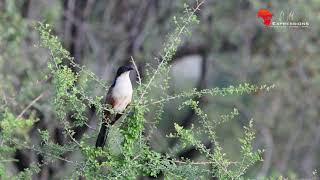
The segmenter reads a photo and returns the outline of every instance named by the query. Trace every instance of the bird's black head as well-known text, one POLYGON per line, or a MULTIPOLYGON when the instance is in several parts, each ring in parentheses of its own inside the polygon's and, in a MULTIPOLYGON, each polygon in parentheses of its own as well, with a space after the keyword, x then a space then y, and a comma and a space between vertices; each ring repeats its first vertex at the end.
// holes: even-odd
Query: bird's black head
POLYGON ((133 67, 128 65, 126 66, 122 66, 118 68, 117 73, 117 77, 121 75, 121 74, 126 72, 129 71, 133 70, 133 67))

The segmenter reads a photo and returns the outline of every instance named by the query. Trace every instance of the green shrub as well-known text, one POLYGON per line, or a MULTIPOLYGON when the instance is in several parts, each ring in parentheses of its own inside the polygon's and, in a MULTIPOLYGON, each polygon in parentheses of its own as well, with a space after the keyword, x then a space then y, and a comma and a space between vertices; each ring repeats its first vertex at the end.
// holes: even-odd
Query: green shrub
POLYGON ((62 145, 52 141, 47 130, 38 130, 42 141, 41 145, 35 145, 27 139, 26 133, 35 121, 31 117, 27 120, 15 115, 7 109, 3 111, 0 122, 1 129, 0 166, 0 179, 15 177, 19 179, 31 178, 32 174, 39 172, 41 166, 59 160, 66 162, 72 170, 68 179, 77 179, 81 176, 91 179, 134 179, 140 176, 148 176, 157 177, 162 175, 167 179, 206 179, 210 177, 217 177, 221 179, 240 179, 251 165, 261 160, 261 150, 254 151, 251 145, 255 135, 252 120, 244 130, 244 136, 239 139, 239 146, 241 146, 240 159, 236 161, 229 160, 220 145, 216 133, 216 129, 221 124, 236 117, 239 113, 235 108, 230 114, 224 115, 218 120, 214 121, 208 118, 207 114, 198 106, 198 102, 192 99, 196 97, 209 96, 230 96, 236 94, 252 93, 263 90, 268 91, 274 86, 258 86, 246 84, 224 88, 218 88, 199 90, 195 89, 173 95, 168 95, 170 62, 178 47, 184 39, 191 35, 191 27, 199 22, 195 14, 199 7, 192 9, 186 6, 183 16, 174 18, 176 29, 168 36, 158 59, 159 63, 155 66, 148 65, 146 78, 139 81, 134 93, 133 102, 125 113, 120 125, 119 133, 121 144, 118 154, 113 153, 111 148, 97 149, 92 145, 92 139, 96 139, 97 133, 87 134, 79 141, 74 138, 74 128, 85 126, 88 119, 85 110, 95 106, 98 116, 102 118, 102 111, 111 109, 101 102, 102 97, 91 97, 86 88, 89 81, 96 82, 103 90, 108 88, 105 83, 85 67, 78 65, 63 46, 58 37, 54 36, 49 25, 41 23, 38 24, 37 29, 40 35, 40 46, 47 49, 50 56, 48 64, 48 76, 52 77, 50 88, 55 115, 62 127, 67 140, 62 145), (166 137, 179 139, 178 150, 193 146, 206 158, 202 161, 194 161, 187 159, 179 159, 169 154, 162 154, 152 149, 148 141, 148 137, 144 136, 146 119, 151 107, 156 107, 157 110, 153 129, 157 128, 157 124, 163 117, 165 104, 180 98, 183 102, 177 109, 178 111, 188 106, 195 111, 200 120, 200 127, 187 129, 175 123, 176 133, 171 133, 166 137), (25 170, 16 176, 10 175, 6 166, 7 161, 17 161, 11 158, 13 151, 21 148, 33 150, 44 157, 43 164, 36 164, 25 170), (214 146, 213 150, 207 147, 201 142, 200 137, 207 135, 214 146), (78 152, 82 155, 80 159, 74 160, 64 158, 65 153, 78 152), (162 91, 161 97, 153 98, 150 92, 159 87, 162 91), (79 70, 74 72, 71 67, 77 68, 79 70), (68 121, 67 117, 72 117, 72 121, 68 121), (155 80, 161 77, 161 82, 155 80))

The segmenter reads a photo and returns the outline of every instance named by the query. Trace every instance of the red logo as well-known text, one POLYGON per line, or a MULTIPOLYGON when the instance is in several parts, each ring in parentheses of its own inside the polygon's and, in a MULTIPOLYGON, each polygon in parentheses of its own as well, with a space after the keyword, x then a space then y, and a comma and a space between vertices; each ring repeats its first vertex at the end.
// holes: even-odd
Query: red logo
POLYGON ((262 19, 263 20, 263 24, 266 26, 269 26, 271 22, 273 14, 268 10, 266 9, 259 9, 257 13, 257 17, 262 19))

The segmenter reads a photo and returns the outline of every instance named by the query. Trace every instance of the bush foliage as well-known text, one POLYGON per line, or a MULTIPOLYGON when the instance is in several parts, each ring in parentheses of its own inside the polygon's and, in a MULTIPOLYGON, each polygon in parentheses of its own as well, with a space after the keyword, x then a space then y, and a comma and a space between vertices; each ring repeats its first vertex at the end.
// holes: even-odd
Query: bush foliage
MULTIPOLYGON (((76 63, 74 59, 64 47, 59 39, 52 31, 50 25, 43 23, 39 23, 36 28, 40 38, 40 45, 36 48, 43 48, 47 50, 48 57, 47 68, 41 75, 47 83, 44 87, 38 88, 33 92, 43 92, 39 95, 49 94, 50 98, 46 103, 51 103, 53 108, 53 115, 58 123, 62 126, 66 141, 62 143, 53 142, 47 129, 37 129, 41 144, 34 144, 27 136, 31 128, 36 127, 37 119, 35 115, 28 105, 19 112, 6 103, 0 109, 0 175, 1 179, 31 179, 32 175, 38 173, 42 166, 59 161, 67 163, 69 172, 67 179, 77 179, 82 176, 91 179, 134 179, 141 176, 159 177, 163 176, 167 179, 206 179, 210 177, 216 177, 220 179, 241 179, 251 165, 262 160, 261 156, 262 150, 254 150, 252 145, 255 135, 252 119, 244 129, 244 137, 237 137, 241 151, 239 153, 239 159, 231 160, 225 152, 219 142, 224 140, 217 137, 216 131, 219 126, 227 121, 234 120, 239 114, 238 109, 233 109, 229 114, 221 115, 219 119, 211 120, 206 113, 199 105, 195 97, 212 96, 229 96, 247 94, 263 91, 268 91, 275 86, 243 84, 222 88, 204 89, 200 90, 194 89, 168 96, 168 91, 170 79, 169 73, 171 68, 170 62, 180 44, 191 35, 192 27, 199 22, 195 13, 203 3, 199 3, 194 9, 186 6, 183 15, 174 18, 175 30, 168 35, 161 51, 156 59, 158 64, 149 63, 145 79, 141 79, 139 75, 134 94, 133 102, 124 114, 120 124, 112 128, 120 130, 112 132, 109 138, 108 147, 104 149, 97 149, 93 146, 93 142, 97 136, 97 130, 93 133, 87 133, 79 140, 75 138, 75 129, 88 125, 87 109, 93 108, 100 119, 104 110, 113 111, 102 102, 103 95, 93 97, 89 86, 94 84, 105 92, 109 86, 87 68, 76 63), (159 122, 164 118, 164 105, 178 99, 182 100, 182 104, 175 110, 179 111, 186 108, 193 108, 200 121, 200 126, 187 129, 175 123, 175 132, 167 135, 167 138, 178 139, 179 143, 172 151, 182 150, 191 146, 196 148, 205 158, 198 161, 184 158, 180 159, 169 153, 164 154, 153 149, 145 132, 146 120, 149 114, 157 115, 152 121, 150 135, 157 127, 159 122), (35 164, 15 175, 10 173, 10 163, 17 161, 12 155, 16 150, 27 149, 37 152, 43 159, 41 164, 35 164), (213 144, 213 148, 209 148, 200 140, 205 136, 213 144), (66 154, 78 152, 80 157, 75 160, 70 160, 66 154), (161 89, 162 93, 159 97, 152 97, 151 92, 155 89, 161 89), (158 109, 154 113, 149 109, 158 109), (154 80, 161 78, 161 82, 154 80)), ((1 34, 0 39, 5 42, 19 41, 20 32, 16 34, 13 30, 11 34, 1 34)), ((7 26, 17 30, 17 25, 21 25, 18 17, 11 17, 14 19, 7 26)), ((9 52, 9 47, 2 56, 17 57, 9 52)), ((9 85, 0 88, 11 88, 9 85)), ((9 79, 4 78, 10 84, 9 79)), ((28 104, 34 105, 34 101, 28 104)), ((5 98, 0 100, 6 102, 5 98)))

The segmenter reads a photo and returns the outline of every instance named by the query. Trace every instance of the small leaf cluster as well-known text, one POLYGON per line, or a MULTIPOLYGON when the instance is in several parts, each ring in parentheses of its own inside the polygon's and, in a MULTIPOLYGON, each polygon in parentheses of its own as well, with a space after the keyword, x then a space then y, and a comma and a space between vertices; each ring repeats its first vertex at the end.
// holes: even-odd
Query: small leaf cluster
POLYGON ((132 113, 127 116, 122 123, 121 132, 124 138, 123 145, 123 152, 129 155, 132 155, 134 152, 134 145, 140 137, 141 139, 142 133, 144 126, 144 108, 142 108, 138 106, 133 106, 135 107, 131 108, 132 113))
POLYGON ((3 110, 5 111, 0 111, 0 146, 1 144, 0 153, 0 179, 19 179, 23 178, 26 179, 30 179, 33 174, 39 172, 39 167, 35 164, 31 165, 31 167, 24 170, 14 176, 10 175, 7 168, 9 163, 18 161, 10 157, 11 153, 15 152, 15 150, 25 148, 29 141, 28 132, 32 127, 36 121, 31 117, 28 119, 17 118, 14 114, 7 109, 3 110))
POLYGON ((246 171, 250 166, 257 162, 262 160, 261 155, 262 151, 258 150, 254 152, 251 144, 255 137, 255 133, 253 127, 253 121, 251 120, 248 127, 244 127, 245 132, 243 137, 238 139, 241 147, 241 160, 234 162, 230 161, 227 157, 222 148, 219 142, 216 134, 216 130, 217 126, 230 120, 235 118, 239 113, 237 109, 235 109, 229 114, 220 116, 220 120, 210 121, 207 114, 199 107, 199 102, 190 99, 184 102, 183 102, 179 109, 181 109, 186 106, 191 107, 195 112, 200 119, 201 126, 198 132, 202 131, 205 135, 209 137, 211 142, 214 144, 214 151, 213 153, 202 144, 200 140, 198 140, 192 130, 185 129, 177 124, 175 124, 176 134, 170 134, 169 137, 181 138, 180 139, 183 147, 190 145, 194 146, 211 161, 213 167, 212 171, 215 172, 215 176, 221 179, 239 179, 246 171))

